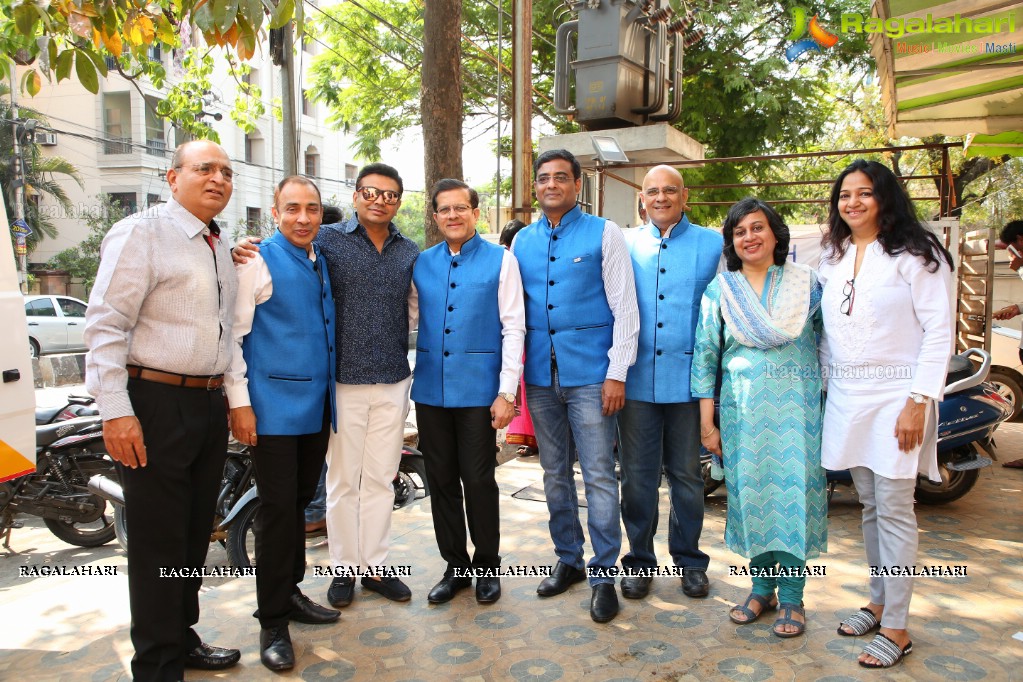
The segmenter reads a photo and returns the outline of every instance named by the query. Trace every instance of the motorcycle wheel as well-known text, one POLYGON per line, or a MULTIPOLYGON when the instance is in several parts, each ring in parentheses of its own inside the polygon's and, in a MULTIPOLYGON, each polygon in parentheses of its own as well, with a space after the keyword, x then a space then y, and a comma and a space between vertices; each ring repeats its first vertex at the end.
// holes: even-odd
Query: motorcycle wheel
POLYGON ((399 470, 393 482, 394 492, 394 501, 392 511, 402 508, 409 505, 415 501, 416 497, 416 486, 411 476, 403 471, 399 470))
POLYGON ((108 543, 115 538, 114 520, 104 505, 109 504, 102 498, 93 494, 92 501, 103 510, 95 520, 86 522, 78 522, 47 518, 43 519, 46 526, 57 538, 69 544, 82 547, 97 547, 108 543))
POLYGON ((925 479, 918 479, 915 491, 915 498, 918 503, 929 505, 942 505, 956 500, 967 494, 976 483, 979 478, 979 469, 974 469, 963 471, 948 470, 944 465, 939 463, 939 468, 942 478, 942 483, 937 485, 925 479))
POLYGON ((117 505, 114 511, 114 530, 117 541, 120 547, 126 552, 128 548, 128 542, 126 520, 126 512, 124 507, 117 505))
POLYGON ((239 567, 249 567, 255 565, 255 535, 253 529, 254 520, 259 504, 259 499, 254 499, 247 503, 232 521, 227 531, 226 548, 229 561, 232 566, 239 567))
POLYGON ((999 394, 1008 402, 1012 405, 1012 413, 1007 421, 1015 422, 1020 419, 1020 415, 1023 410, 1023 390, 1015 377, 1009 374, 996 371, 991 371, 985 381, 994 384, 999 394))
POLYGON ((425 460, 422 455, 408 455, 401 458, 398 470, 409 475, 414 483, 417 494, 416 497, 419 498, 418 491, 424 491, 422 497, 426 497, 430 495, 429 487, 426 476, 426 469, 425 460))
POLYGON ((711 463, 709 460, 701 463, 701 471, 704 487, 704 497, 707 497, 715 491, 724 481, 722 480, 714 479, 711 475, 711 463))

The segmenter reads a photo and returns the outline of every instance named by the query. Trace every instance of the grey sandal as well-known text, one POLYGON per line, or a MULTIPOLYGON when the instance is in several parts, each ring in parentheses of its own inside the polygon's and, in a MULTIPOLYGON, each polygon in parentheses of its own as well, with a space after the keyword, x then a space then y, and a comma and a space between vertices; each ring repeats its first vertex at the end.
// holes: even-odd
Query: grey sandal
POLYGON ((880 663, 867 663, 859 660, 859 666, 871 669, 878 669, 889 668, 897 664, 907 655, 912 653, 913 644, 911 640, 902 649, 891 639, 884 634, 878 633, 871 642, 864 647, 862 652, 877 659, 880 663))
POLYGON ((751 592, 742 606, 737 605, 730 610, 728 615, 731 621, 739 625, 754 623, 764 612, 777 608, 778 604, 769 598, 751 592), (754 612, 748 606, 754 601, 760 605, 761 609, 759 613, 754 612), (745 621, 738 619, 733 615, 736 611, 746 617, 745 621))
POLYGON ((805 611, 802 603, 798 604, 792 603, 781 603, 778 605, 780 617, 775 621, 772 630, 773 634, 781 638, 790 638, 802 635, 805 631, 805 611), (779 626, 785 625, 791 625, 798 629, 794 632, 778 631, 779 626), (792 618, 792 613, 797 613, 803 617, 803 622, 797 621, 792 618))
POLYGON ((859 611, 841 621, 836 633, 842 636, 861 636, 867 634, 881 625, 872 611, 866 607, 862 607, 859 611), (847 632, 843 630, 842 626, 848 626, 853 632, 847 632))

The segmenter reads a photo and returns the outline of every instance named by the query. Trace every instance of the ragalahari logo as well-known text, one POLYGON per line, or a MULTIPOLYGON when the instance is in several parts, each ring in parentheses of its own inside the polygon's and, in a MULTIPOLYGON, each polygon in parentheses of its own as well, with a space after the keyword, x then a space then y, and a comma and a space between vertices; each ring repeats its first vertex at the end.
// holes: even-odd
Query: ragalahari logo
POLYGON ((827 49, 832 47, 838 42, 839 38, 826 30, 820 25, 817 14, 807 23, 807 12, 803 7, 794 6, 789 9, 794 26, 785 40, 796 41, 786 49, 785 54, 790 63, 794 62, 803 54, 810 51, 823 52, 822 48, 827 49), (808 32, 810 37, 802 38, 808 32))

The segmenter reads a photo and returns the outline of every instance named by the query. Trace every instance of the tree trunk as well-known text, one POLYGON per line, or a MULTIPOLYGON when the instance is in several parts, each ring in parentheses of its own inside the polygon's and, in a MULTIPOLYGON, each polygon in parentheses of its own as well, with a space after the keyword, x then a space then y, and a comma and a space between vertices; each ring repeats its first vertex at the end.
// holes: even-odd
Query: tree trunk
MULTIPOLYGON (((424 3, 424 47, 422 73, 421 105, 424 146, 425 191, 429 193, 434 183, 443 178, 463 178, 462 152, 462 133, 463 111, 461 63, 461 20, 462 4, 460 0, 430 0, 424 3)), ((432 246, 442 240, 432 218, 432 205, 428 195, 426 203, 425 226, 426 247, 432 246)))

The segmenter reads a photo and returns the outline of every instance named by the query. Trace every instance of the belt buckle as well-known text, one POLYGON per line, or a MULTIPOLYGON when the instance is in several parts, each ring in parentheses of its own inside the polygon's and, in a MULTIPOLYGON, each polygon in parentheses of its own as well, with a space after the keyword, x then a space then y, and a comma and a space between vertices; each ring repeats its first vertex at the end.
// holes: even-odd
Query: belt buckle
POLYGON ((212 391, 217 390, 218 387, 212 385, 218 378, 214 376, 212 376, 207 379, 206 391, 212 391))

